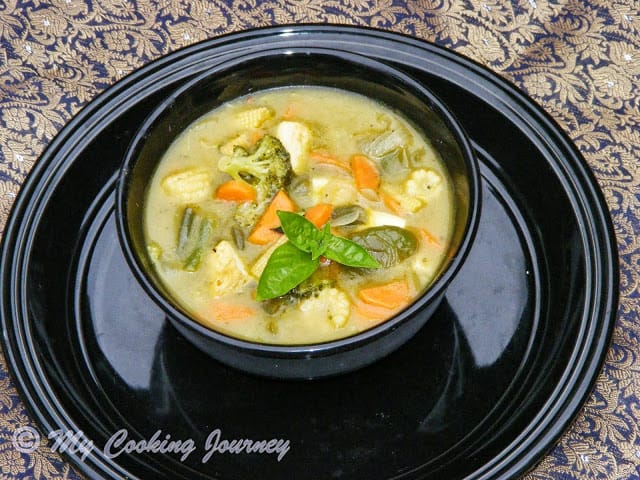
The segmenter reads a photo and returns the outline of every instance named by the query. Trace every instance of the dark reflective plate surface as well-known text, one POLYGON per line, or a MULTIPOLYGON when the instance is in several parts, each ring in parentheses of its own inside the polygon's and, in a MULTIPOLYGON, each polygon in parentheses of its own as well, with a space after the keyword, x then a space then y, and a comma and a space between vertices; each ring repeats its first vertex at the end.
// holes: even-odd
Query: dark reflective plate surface
POLYGON ((4 351, 27 405, 46 433, 57 430, 80 432, 95 445, 90 454, 67 452, 67 457, 86 475, 97 478, 194 479, 264 479, 514 478, 533 466, 561 435, 588 395, 602 363, 609 342, 617 304, 617 276, 614 238, 603 199, 583 160, 558 128, 520 93, 480 67, 437 47, 393 34, 345 27, 307 26, 245 32, 202 43, 168 56, 128 77, 84 109, 55 140, 33 170, 18 199, 4 236, 1 269, 3 292, 1 305, 4 351), (483 165, 484 208, 477 241, 461 274, 450 289, 441 308, 414 339, 386 359, 352 374, 304 384, 255 378, 220 365, 191 346, 166 321, 129 272, 117 239, 114 217, 114 178, 128 141, 147 113, 167 92, 226 56, 286 45, 344 49, 391 62, 428 84, 452 109, 468 131, 483 165), (222 453, 225 439, 274 440, 275 453, 222 453), (122 438, 136 442, 156 438, 173 451, 123 452, 122 438))

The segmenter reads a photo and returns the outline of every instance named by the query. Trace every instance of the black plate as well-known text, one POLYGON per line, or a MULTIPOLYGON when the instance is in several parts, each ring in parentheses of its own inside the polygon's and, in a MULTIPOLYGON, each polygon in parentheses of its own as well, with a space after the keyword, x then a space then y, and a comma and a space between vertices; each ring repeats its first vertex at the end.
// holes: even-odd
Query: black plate
POLYGON ((163 58, 131 75, 90 104, 54 140, 22 188, 4 234, 1 267, 4 352, 27 405, 45 433, 56 430, 82 431, 96 446, 88 456, 67 452, 67 456, 86 476, 107 478, 228 479, 512 478, 532 467, 554 444, 582 406, 603 363, 615 319, 618 278, 614 236, 604 201, 583 159, 557 126, 522 94, 486 70, 443 49, 399 35, 348 27, 302 26, 244 32, 201 43, 163 58), (414 339, 386 359, 357 372, 308 384, 260 379, 231 370, 204 356, 177 334, 136 283, 127 268, 115 232, 113 194, 115 175, 128 141, 147 113, 168 91, 227 56, 287 45, 302 47, 320 46, 356 52, 396 65, 426 82, 452 109, 469 132, 483 165, 484 209, 476 245, 438 312, 414 339), (289 440, 290 450, 278 461, 275 454, 215 453, 203 464, 207 436, 219 428, 222 439, 289 440), (160 429, 160 440, 192 440, 196 450, 183 461, 179 453, 142 452, 122 453, 105 447, 119 429, 127 429, 129 440, 149 439, 160 429))

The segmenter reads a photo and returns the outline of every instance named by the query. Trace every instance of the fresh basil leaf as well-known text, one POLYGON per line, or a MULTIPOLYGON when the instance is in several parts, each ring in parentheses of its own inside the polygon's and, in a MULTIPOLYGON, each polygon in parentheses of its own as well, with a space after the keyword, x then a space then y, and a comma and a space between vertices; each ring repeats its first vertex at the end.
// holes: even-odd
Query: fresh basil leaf
POLYGON ((323 230, 318 230, 321 234, 321 240, 318 246, 312 250, 312 258, 315 259, 323 255, 328 247, 330 240, 335 236, 331 232, 331 227, 327 222, 323 230))
POLYGON ((334 236, 331 232, 331 225, 328 223, 326 223, 322 231, 323 237, 323 241, 328 247, 328 243, 334 236))
POLYGON ((319 264, 318 258, 312 259, 310 254, 296 247, 292 242, 288 241, 274 250, 267 263, 258 283, 256 297, 258 301, 274 298, 285 294, 305 280, 318 268, 319 264))
POLYGON ((375 258, 362 246, 348 239, 336 236, 332 236, 329 242, 326 250, 323 255, 330 259, 347 266, 355 267, 378 268, 381 266, 375 258))
POLYGON ((320 230, 311 222, 301 215, 295 213, 284 211, 278 211, 277 213, 280 219, 282 229, 285 234, 291 243, 301 250, 311 253, 314 259, 322 255, 326 247, 326 236, 324 232, 320 230))
POLYGON ((324 253, 326 249, 326 245, 319 244, 316 244, 312 245, 310 253, 311 253, 311 258, 315 260, 316 259, 317 259, 324 253))
POLYGON ((347 239, 333 235, 329 223, 321 230, 301 215, 291 212, 277 211, 282 229, 288 239, 286 243, 276 248, 270 257, 259 280, 257 290, 257 297, 258 301, 276 298, 287 293, 312 275, 319 265, 319 257, 323 255, 330 259, 347 266, 355 267, 374 268, 381 267, 376 259, 363 247, 357 243, 347 239))

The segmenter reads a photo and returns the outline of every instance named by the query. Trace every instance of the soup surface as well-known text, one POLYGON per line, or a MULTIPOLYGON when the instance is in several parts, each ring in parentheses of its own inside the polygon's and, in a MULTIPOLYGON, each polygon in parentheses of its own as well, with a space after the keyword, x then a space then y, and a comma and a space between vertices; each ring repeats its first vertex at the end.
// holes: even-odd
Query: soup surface
POLYGON ((375 326, 406 307, 431 284, 445 259, 452 232, 454 209, 451 182, 437 152, 404 118, 381 104, 354 93, 322 87, 289 87, 259 92, 223 105, 193 123, 176 139, 160 161, 148 188, 144 217, 148 251, 161 278, 183 308, 205 326, 232 336, 270 344, 310 344, 348 336, 375 326))

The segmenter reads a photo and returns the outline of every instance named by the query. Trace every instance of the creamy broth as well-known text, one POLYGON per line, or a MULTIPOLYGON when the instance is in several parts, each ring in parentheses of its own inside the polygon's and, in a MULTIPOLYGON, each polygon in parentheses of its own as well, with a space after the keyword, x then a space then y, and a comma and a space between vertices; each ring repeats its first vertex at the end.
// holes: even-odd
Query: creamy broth
POLYGON ((387 107, 357 94, 323 87, 290 87, 259 92, 226 104, 194 122, 173 143, 160 161, 147 190, 144 221, 148 250, 161 279, 185 310, 207 327, 243 339, 272 344, 309 344, 349 336, 377 325, 405 308, 431 284, 444 260, 452 234, 454 208, 451 181, 436 151, 405 119, 387 107), (271 253, 288 240, 280 225, 266 222, 270 209, 300 212, 322 229, 328 222, 331 234, 357 243, 379 262, 380 268, 346 266, 322 255, 314 273, 291 291, 270 299, 256 300, 256 290, 263 275, 271 253), (281 179, 277 193, 266 191, 261 174, 228 166, 252 155, 269 142, 276 142, 286 154, 291 171, 281 179))

